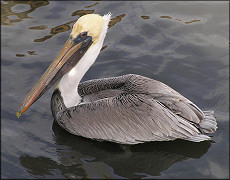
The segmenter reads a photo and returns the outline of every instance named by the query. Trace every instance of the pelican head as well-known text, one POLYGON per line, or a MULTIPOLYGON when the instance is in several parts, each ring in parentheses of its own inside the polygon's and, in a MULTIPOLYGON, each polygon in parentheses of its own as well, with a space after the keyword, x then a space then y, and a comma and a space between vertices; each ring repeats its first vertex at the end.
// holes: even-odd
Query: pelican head
POLYGON ((87 35, 92 37, 93 44, 96 44, 98 41, 103 30, 103 26, 106 22, 107 19, 97 14, 90 14, 83 16, 78 19, 78 20, 74 25, 72 31, 70 35, 71 39, 75 39, 76 38, 82 33, 87 33, 87 35))
POLYGON ((36 101, 54 84, 64 76, 67 74, 67 77, 72 74, 69 72, 73 69, 75 70, 79 70, 79 68, 75 68, 78 64, 82 64, 82 61, 87 61, 87 68, 80 66, 84 69, 79 72, 80 80, 84 74, 93 63, 96 59, 102 47, 103 42, 108 28, 108 24, 110 20, 111 15, 110 13, 106 15, 102 16, 95 14, 90 14, 80 17, 74 25, 71 33, 67 41, 62 49, 56 58, 49 67, 40 79, 31 90, 28 95, 27 95, 19 106, 18 110, 16 114, 18 118, 22 114, 36 101))

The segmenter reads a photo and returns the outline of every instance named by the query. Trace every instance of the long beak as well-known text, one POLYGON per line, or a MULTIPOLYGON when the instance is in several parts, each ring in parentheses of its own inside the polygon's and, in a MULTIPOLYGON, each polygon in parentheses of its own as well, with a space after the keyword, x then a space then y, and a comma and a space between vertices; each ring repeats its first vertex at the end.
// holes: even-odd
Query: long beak
POLYGON ((20 104, 16 113, 16 115, 18 118, 37 100, 54 84, 66 73, 72 69, 82 57, 88 49, 92 43, 92 39, 89 35, 85 38, 77 41, 77 42, 70 39, 68 39, 63 48, 60 52, 56 59, 55 59, 46 71, 24 99, 21 104, 20 104))

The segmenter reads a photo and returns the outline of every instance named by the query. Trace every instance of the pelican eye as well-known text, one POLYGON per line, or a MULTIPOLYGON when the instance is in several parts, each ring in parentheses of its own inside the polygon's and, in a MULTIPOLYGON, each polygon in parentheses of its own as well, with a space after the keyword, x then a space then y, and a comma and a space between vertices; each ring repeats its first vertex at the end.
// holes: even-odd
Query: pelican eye
POLYGON ((83 32, 82 33, 81 32, 79 36, 81 37, 79 38, 83 38, 87 36, 87 32, 83 32))
POLYGON ((89 41, 90 37, 91 39, 92 41, 92 38, 91 37, 87 36, 88 32, 83 32, 79 34, 76 38, 72 39, 71 38, 72 42, 74 42, 76 44, 81 43, 79 42, 86 43, 88 41, 89 41))

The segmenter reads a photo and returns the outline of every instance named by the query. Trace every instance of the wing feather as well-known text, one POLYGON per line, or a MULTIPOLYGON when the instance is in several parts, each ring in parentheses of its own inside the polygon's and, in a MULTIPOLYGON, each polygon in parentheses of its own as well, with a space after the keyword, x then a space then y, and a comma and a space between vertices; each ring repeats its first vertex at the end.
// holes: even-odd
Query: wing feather
POLYGON ((150 141, 165 141, 177 139, 179 138, 194 141, 210 140, 208 136, 202 134, 198 129, 199 127, 203 128, 205 132, 214 132, 217 128, 215 119, 212 112, 207 112, 204 114, 197 106, 174 90, 161 82, 137 75, 131 74, 114 78, 106 78, 98 80, 92 80, 79 84, 79 93, 83 96, 85 95, 86 101, 76 106, 66 109, 57 116, 55 118, 59 124, 62 127, 71 133, 89 138, 116 142, 124 144, 135 144, 150 141), (105 98, 103 98, 103 92, 106 92, 105 98), (94 93, 101 97, 94 97, 94 93), (113 93, 108 93, 111 88, 113 93))
POLYGON ((125 144, 134 144, 149 141, 160 141, 171 140, 179 138, 188 138, 194 136, 199 136, 199 131, 190 123, 179 116, 173 114, 169 109, 165 108, 155 100, 153 100, 147 95, 139 95, 137 94, 130 97, 130 94, 124 94, 118 98, 110 98, 96 101, 92 103, 84 104, 67 109, 62 115, 60 119, 65 120, 65 124, 69 132, 89 138, 105 140, 117 142, 125 144), (67 114, 75 118, 70 121, 67 114))

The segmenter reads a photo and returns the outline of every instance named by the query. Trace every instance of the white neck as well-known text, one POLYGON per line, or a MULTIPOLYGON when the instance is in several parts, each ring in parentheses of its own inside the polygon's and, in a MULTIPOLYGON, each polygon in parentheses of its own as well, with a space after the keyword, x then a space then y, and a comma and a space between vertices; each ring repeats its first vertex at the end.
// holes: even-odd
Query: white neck
POLYGON ((81 99, 80 95, 78 93, 77 89, 80 82, 83 77, 90 67, 95 61, 100 51, 101 47, 97 46, 99 45, 95 45, 89 49, 86 53, 74 67, 73 67, 71 71, 65 74, 62 78, 59 84, 59 89, 61 93, 64 103, 67 108, 74 106, 75 106, 80 103, 81 99))
POLYGON ((85 54, 79 61, 72 69, 72 70, 65 74, 62 78, 60 82, 58 87, 61 93, 64 103, 67 108, 75 106, 79 104, 81 100, 81 96, 78 93, 77 89, 80 82, 83 77, 90 67, 95 61, 102 47, 103 43, 108 27, 108 23, 105 23, 99 39, 97 43, 92 45, 87 51, 85 54))

